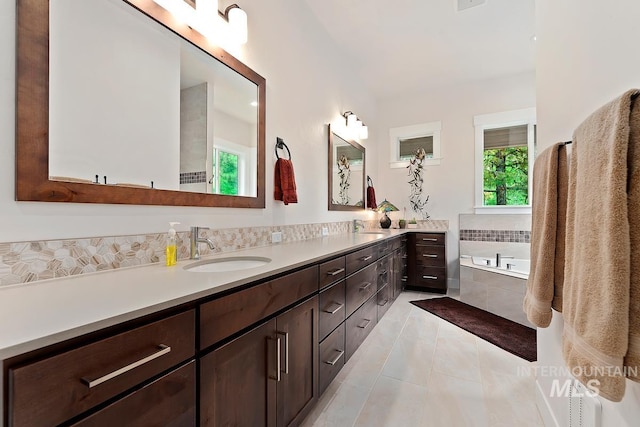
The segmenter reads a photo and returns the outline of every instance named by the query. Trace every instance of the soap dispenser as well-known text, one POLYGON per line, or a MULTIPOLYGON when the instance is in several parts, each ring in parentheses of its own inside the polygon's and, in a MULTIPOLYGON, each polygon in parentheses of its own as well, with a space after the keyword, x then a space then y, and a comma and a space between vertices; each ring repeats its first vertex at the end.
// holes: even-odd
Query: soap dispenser
POLYGON ((179 222, 169 222, 170 228, 167 235, 166 248, 166 266, 174 266, 177 262, 177 245, 176 232, 173 226, 180 224, 179 222))

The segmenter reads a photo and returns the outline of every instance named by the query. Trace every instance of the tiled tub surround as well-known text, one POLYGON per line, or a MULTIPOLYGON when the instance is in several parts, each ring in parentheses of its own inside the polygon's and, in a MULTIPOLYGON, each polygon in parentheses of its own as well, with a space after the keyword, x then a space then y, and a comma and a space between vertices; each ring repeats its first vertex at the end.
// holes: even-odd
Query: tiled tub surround
POLYGON ((498 253, 528 260, 530 256, 530 241, 531 215, 525 214, 510 214, 506 215, 496 214, 459 214, 459 231, 460 235, 459 248, 461 256, 466 255, 489 257, 494 256, 498 253))
MULTIPOLYGON (((165 261, 166 232, 152 234, 39 241, 7 243, 0 243, 0 286, 12 285, 43 280, 156 263, 165 261)), ((203 256, 219 253, 271 245, 271 234, 278 231, 282 233, 282 243, 302 241, 322 236, 322 229, 326 227, 331 235, 352 233, 352 221, 342 222, 219 229, 203 230, 200 236, 210 238, 215 244, 215 250, 210 250, 207 245, 200 245, 200 251, 203 256)), ((188 231, 179 231, 177 235, 178 239, 178 260, 189 259, 189 247, 190 237, 188 231)), ((440 231, 448 229, 448 221, 424 221, 421 227, 434 231, 440 231)), ((379 224, 374 221, 365 221, 365 229, 374 231, 379 224)))
POLYGON ((470 259, 461 259, 460 272, 460 300, 466 303, 529 327, 535 328, 527 319, 522 307, 525 293, 527 279, 517 277, 492 271, 486 268, 482 269, 472 265, 470 259))

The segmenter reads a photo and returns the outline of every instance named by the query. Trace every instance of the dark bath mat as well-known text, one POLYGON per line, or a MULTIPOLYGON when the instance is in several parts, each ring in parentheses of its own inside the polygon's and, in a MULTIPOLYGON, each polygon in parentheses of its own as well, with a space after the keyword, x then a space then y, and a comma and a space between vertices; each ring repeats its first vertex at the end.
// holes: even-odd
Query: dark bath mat
POLYGON ((412 304, 464 329, 469 332, 513 354, 531 362, 537 360, 536 337, 536 330, 448 297, 437 298, 415 301, 411 301, 412 304))

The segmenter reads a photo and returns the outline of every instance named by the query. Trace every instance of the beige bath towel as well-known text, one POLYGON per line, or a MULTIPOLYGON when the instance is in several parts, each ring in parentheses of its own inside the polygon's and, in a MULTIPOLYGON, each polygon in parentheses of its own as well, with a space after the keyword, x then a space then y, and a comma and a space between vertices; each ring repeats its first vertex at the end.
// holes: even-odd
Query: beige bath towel
POLYGON ((562 311, 562 293, 564 274, 565 227, 568 177, 566 149, 564 144, 560 143, 547 148, 537 156, 534 166, 531 242, 531 266, 524 303, 524 310, 530 322, 539 327, 548 327, 552 317, 551 308, 562 311))
POLYGON ((599 109, 583 122, 574 133, 569 173, 566 254, 563 312, 564 321, 563 344, 563 357, 575 377, 583 383, 598 388, 601 396, 613 401, 620 401, 624 394, 625 384, 623 361, 628 349, 630 332, 634 335, 639 331, 629 329, 631 272, 630 220, 638 227, 638 218, 630 218, 628 193, 630 132, 630 117, 634 98, 638 92, 633 90, 599 109))

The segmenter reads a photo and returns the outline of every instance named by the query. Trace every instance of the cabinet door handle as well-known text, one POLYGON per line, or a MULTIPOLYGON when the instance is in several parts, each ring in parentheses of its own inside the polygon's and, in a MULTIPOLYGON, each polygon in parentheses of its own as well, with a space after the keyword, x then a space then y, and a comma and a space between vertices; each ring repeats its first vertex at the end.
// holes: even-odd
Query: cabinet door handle
POLYGON ((423 241, 434 241, 434 242, 438 240, 439 239, 433 238, 422 238, 423 241))
POLYGON ((433 258, 437 258, 439 256, 436 254, 423 254, 423 257, 433 258))
POLYGON ((276 339, 269 337, 266 338, 270 341, 275 341, 276 355, 276 376, 269 375, 269 378, 275 380, 278 382, 282 381, 281 380, 281 352, 280 348, 281 344, 280 338, 274 338, 276 339))
POLYGON ((357 325, 358 328, 365 329, 367 328, 371 321, 370 319, 363 319, 366 321, 361 325, 357 325))
POLYGON ((332 360, 328 361, 325 361, 325 363, 330 365, 333 366, 337 363, 344 354, 346 352, 343 350, 336 350, 338 353, 336 357, 332 360))
POLYGON ((425 275, 424 274, 423 279, 427 279, 436 280, 439 278, 437 276, 425 275))
POLYGON ((116 370, 99 378, 92 380, 85 377, 81 378, 81 379, 90 389, 123 374, 164 355, 171 351, 171 347, 161 344, 157 346, 159 350, 150 355, 130 364, 116 370))
POLYGON ((337 306, 336 308, 332 310, 324 309, 323 311, 326 313, 330 314, 334 314, 340 310, 344 305, 336 302, 333 303, 338 305, 337 306))
POLYGON ((283 332, 277 331, 276 334, 284 337, 284 344, 285 348, 284 363, 285 366, 284 373, 287 374, 289 373, 289 336, 288 332, 283 332))
POLYGON ((367 261, 371 259, 372 259, 373 256, 372 255, 368 255, 368 256, 363 257, 362 256, 361 261, 367 261))
POLYGON ((360 288, 360 291, 364 291, 364 290, 368 289, 371 284, 370 282, 365 282, 365 284, 364 282, 360 288))
POLYGON ((382 304, 377 304, 381 307, 384 307, 388 302, 390 300, 386 299, 382 304))
POLYGON ((345 271, 345 269, 343 268, 338 268, 340 269, 335 269, 337 270, 327 272, 327 275, 335 276, 345 271))
POLYGON ((381 271, 379 274, 379 276, 385 275, 387 272, 386 268, 385 270, 381 271))

